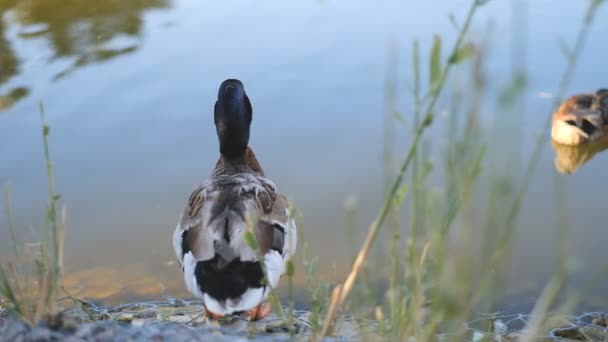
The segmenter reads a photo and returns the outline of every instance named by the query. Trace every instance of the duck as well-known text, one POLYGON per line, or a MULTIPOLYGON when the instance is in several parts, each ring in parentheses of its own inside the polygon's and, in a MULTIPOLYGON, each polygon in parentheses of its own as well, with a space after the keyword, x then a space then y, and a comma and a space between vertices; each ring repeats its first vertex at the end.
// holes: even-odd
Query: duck
POLYGON ((219 157, 210 176, 193 190, 187 201, 173 234, 173 247, 184 278, 186 289, 203 303, 204 315, 211 320, 217 320, 227 316, 243 315, 252 321, 261 320, 270 314, 272 306, 266 301, 270 293, 278 284, 296 250, 297 244, 297 228, 287 197, 280 192, 272 181, 266 177, 262 167, 249 143, 253 112, 250 100, 241 81, 237 79, 228 79, 221 82, 214 108, 214 122, 219 143, 219 157))
POLYGON ((554 141, 562 145, 577 146, 597 139, 604 135, 608 130, 608 89, 601 88, 593 93, 579 94, 570 97, 560 105, 557 111, 553 114, 552 121, 551 136, 554 141))

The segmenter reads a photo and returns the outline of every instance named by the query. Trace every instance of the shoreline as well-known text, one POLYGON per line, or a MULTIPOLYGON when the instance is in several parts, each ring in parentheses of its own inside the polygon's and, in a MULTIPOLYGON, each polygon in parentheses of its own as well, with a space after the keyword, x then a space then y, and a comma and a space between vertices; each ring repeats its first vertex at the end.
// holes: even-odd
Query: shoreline
MULTIPOLYGON (((139 302, 124 304, 113 307, 102 307, 83 301, 79 307, 69 309, 32 327, 21 321, 8 317, 4 308, 0 305, 0 335, 11 341, 51 341, 55 340, 78 341, 92 340, 99 341, 192 341, 196 340, 215 341, 286 341, 291 340, 289 329, 281 319, 273 314, 259 322, 251 322, 239 317, 232 317, 221 322, 211 322, 201 316, 203 306, 196 300, 185 300, 170 298, 165 301, 139 302)), ((555 317, 547 321, 549 328, 544 330, 545 335, 534 341, 603 341, 608 339, 608 314, 601 312, 589 312, 574 316, 555 317)), ((467 322, 460 322, 461 337, 469 341, 520 341, 533 316, 523 314, 510 315, 484 315, 467 322)), ((347 315, 342 317, 338 323, 335 336, 326 340, 358 341, 363 340, 379 341, 387 339, 382 334, 382 324, 374 321, 362 319, 347 315)), ((309 340, 313 333, 309 320, 310 312, 303 310, 293 310, 294 340, 309 340)), ((449 340, 455 333, 448 332, 448 325, 453 328, 458 325, 446 324, 443 332, 436 336, 436 340, 449 340)))

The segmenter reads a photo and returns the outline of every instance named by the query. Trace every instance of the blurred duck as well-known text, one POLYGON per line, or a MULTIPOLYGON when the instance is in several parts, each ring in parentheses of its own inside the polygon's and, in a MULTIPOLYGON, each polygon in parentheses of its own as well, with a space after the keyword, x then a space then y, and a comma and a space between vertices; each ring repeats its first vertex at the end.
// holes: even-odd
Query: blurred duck
POLYGON ((188 200, 173 235, 173 246, 184 276, 186 287, 194 296, 202 300, 206 316, 211 319, 218 319, 227 315, 243 314, 251 320, 258 320, 267 316, 272 309, 265 301, 272 288, 276 287, 286 268, 286 264, 295 252, 297 243, 296 225, 288 208, 288 201, 266 176, 252 149, 248 146, 252 116, 252 107, 241 80, 229 79, 221 83, 214 111, 214 120, 219 141, 220 156, 210 177, 195 189, 188 200), (251 240, 257 241, 257 250, 253 248, 255 244, 251 240), (244 237, 250 231, 249 238, 244 237))
POLYGON ((608 130, 608 89, 600 89, 592 94, 581 94, 572 96, 565 101, 558 109, 553 116, 551 135, 553 140, 559 144, 568 145, 580 145, 587 142, 595 140, 604 135, 608 130))

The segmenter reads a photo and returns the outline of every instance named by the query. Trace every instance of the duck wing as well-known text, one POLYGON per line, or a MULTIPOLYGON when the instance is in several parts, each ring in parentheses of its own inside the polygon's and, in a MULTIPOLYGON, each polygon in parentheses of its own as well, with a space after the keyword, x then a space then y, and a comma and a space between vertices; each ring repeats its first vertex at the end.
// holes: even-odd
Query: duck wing
POLYGON ((270 286, 275 287, 285 270, 285 263, 295 252, 297 241, 297 234, 295 222, 290 213, 287 198, 277 191, 273 183, 260 175, 244 173, 235 175, 215 177, 203 183, 193 191, 184 210, 173 235, 173 243, 176 256, 183 271, 187 288, 206 303, 212 301, 216 311, 227 312, 248 307, 240 298, 249 290, 259 290, 254 299, 250 301, 257 304, 267 296, 266 282, 263 281, 264 275, 260 261, 264 265, 270 286), (252 228, 258 241, 259 251, 252 249, 245 241, 245 233, 252 228))

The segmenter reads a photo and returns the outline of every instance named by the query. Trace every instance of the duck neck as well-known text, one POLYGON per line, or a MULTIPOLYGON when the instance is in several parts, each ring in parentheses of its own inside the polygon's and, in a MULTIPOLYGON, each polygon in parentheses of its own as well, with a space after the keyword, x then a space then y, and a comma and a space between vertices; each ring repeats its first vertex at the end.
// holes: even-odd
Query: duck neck
POLYGON ((247 166, 247 162, 246 155, 243 151, 243 153, 236 155, 225 155, 223 153, 221 157, 222 165, 225 169, 239 169, 243 168, 247 166))
POLYGON ((226 124, 223 121, 218 128, 218 134, 220 149, 220 154, 227 159, 236 160, 243 159, 246 153, 248 147, 249 135, 249 128, 246 123, 240 122, 226 124))
POLYGON ((243 153, 236 155, 226 155, 222 154, 216 165, 215 173, 218 174, 233 173, 250 172, 254 172, 264 176, 264 172, 255 155, 251 148, 247 147, 243 153))

